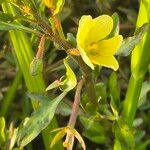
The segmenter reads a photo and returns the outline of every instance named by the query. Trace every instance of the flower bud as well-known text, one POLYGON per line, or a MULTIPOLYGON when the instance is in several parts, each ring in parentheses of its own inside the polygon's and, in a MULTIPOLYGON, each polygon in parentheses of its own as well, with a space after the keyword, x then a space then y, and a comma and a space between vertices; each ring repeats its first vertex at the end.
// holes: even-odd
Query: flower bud
POLYGON ((65 0, 43 0, 43 1, 48 8, 50 8, 53 13, 53 15, 54 15, 60 12, 62 9, 65 2, 65 0))

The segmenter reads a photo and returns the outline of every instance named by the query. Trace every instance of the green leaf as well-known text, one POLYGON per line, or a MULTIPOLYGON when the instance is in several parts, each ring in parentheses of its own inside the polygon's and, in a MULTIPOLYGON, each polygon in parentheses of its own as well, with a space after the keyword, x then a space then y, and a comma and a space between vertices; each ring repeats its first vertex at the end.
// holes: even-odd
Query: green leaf
POLYGON ((110 75, 108 85, 110 94, 111 102, 112 106, 117 110, 120 105, 120 89, 118 83, 118 78, 116 73, 114 72, 110 75))
MULTIPOLYGON (((52 99, 48 94, 44 93, 28 93, 27 95, 32 101, 36 101, 42 104, 46 102, 53 100, 52 99)), ((71 114, 72 110, 71 106, 65 102, 63 101, 61 101, 58 106, 56 110, 56 114, 61 114, 63 116, 69 116, 71 114)))
MULTIPOLYGON (((146 134, 147 133, 143 130, 139 130, 137 131, 136 131, 135 135, 135 139, 136 143, 141 143, 139 142, 142 141, 142 137, 143 139, 146 134)), ((136 144, 136 145, 137 145, 138 144, 136 144)))
POLYGON ((72 46, 76 47, 77 44, 76 39, 72 33, 67 33, 67 40, 72 46))
POLYGON ((33 100, 35 100, 43 104, 43 103, 53 100, 50 98, 51 97, 44 93, 30 93, 26 94, 29 95, 27 96, 33 100))
POLYGON ((104 130, 104 129, 99 123, 94 120, 94 117, 93 119, 91 118, 87 118, 83 116, 79 116, 81 117, 79 118, 81 122, 84 127, 84 128, 93 130, 94 131, 98 132, 102 134, 103 134, 104 130))
POLYGON ((132 129, 128 127, 128 125, 120 118, 117 123, 118 123, 118 126, 115 127, 117 127, 115 132, 117 132, 118 136, 118 140, 120 137, 120 142, 122 140, 126 143, 128 147, 133 149, 135 146, 135 141, 132 129))
POLYGON ((106 138, 104 135, 100 135, 97 133, 92 132, 94 131, 88 130, 86 131, 85 131, 82 133, 84 137, 88 138, 89 140, 93 142, 98 144, 102 144, 106 142, 107 139, 106 138))
POLYGON ((147 81, 143 83, 141 91, 140 96, 138 103, 138 107, 142 106, 146 101, 147 94, 150 90, 150 82, 147 82, 147 81))
POLYGON ((58 85, 58 80, 55 81, 46 88, 46 91, 50 90, 59 86, 60 90, 65 91, 66 91, 66 92, 71 90, 76 86, 77 82, 76 77, 74 73, 70 67, 67 62, 68 60, 68 58, 64 59, 64 64, 66 69, 66 73, 65 76, 62 76, 58 85))
POLYGON ((41 73, 43 69, 43 63, 42 59, 36 58, 34 58, 30 65, 30 74, 33 76, 37 75, 41 73))
POLYGON ((0 21, 4 21, 4 22, 8 21, 12 21, 13 19, 13 15, 11 14, 6 13, 2 12, 0 12, 0 21))
POLYGON ((39 35, 41 34, 37 31, 33 29, 29 28, 17 23, 8 23, 1 21, 0 22, 0 30, 19 30, 31 33, 39 35))
POLYGON ((5 118, 4 117, 0 117, 0 146, 4 141, 5 143, 5 134, 4 129, 5 131, 5 118))
POLYGON ((9 2, 9 0, 0 0, 0 4, 7 2, 9 2))
POLYGON ((12 150, 16 142, 17 138, 18 128, 12 128, 12 131, 9 131, 9 133, 11 136, 9 143, 9 148, 8 149, 12 150))
POLYGON ((150 139, 147 140, 143 143, 139 144, 136 148, 136 150, 148 150, 146 148, 149 144, 150 146, 150 139))
POLYGON ((132 128, 128 127, 128 126, 124 121, 122 118, 120 118, 115 122, 114 123, 112 127, 112 130, 115 134, 115 139, 117 139, 121 144, 122 150, 130 150, 135 148, 135 141, 132 128))
POLYGON ((58 14, 58 17, 61 22, 62 22, 70 16, 72 11, 71 7, 64 7, 62 11, 60 11, 62 12, 58 14))
POLYGON ((102 144, 100 143, 105 143, 106 139, 106 138, 105 134, 104 129, 99 123, 95 121, 91 118, 87 118, 82 116, 79 117, 81 118, 79 118, 82 124, 86 130, 83 132, 83 135, 90 140, 95 143, 102 144))
MULTIPOLYGON (((70 115, 72 111, 72 107, 70 105, 63 101, 61 101, 58 106, 57 111, 56 109, 56 114, 64 116, 69 116, 70 115)), ((79 112, 80 114, 80 111, 79 112)))
POLYGON ((85 108, 88 113, 92 115, 95 115, 97 110, 96 108, 95 110, 95 105, 94 105, 89 102, 87 102, 85 108))
POLYGON ((38 107, 38 108, 33 114, 27 122, 23 127, 19 129, 18 134, 18 140, 17 142, 20 147, 23 147, 33 140, 33 139, 37 137, 40 132, 49 125, 53 117, 54 117, 55 111, 59 103, 64 97, 66 94, 66 92, 63 92, 63 93, 54 99, 54 100, 46 102, 42 105, 38 107))
POLYGON ((114 115, 114 116, 118 117, 118 113, 119 114, 116 106, 113 100, 111 100, 111 105, 110 105, 113 113, 114 115))
POLYGON ((123 40, 122 44, 118 51, 117 50, 116 55, 125 56, 131 55, 130 54, 136 45, 139 44, 139 43, 142 39, 145 33, 146 33, 148 29, 148 25, 147 23, 145 24, 141 27, 138 29, 137 30, 134 36, 133 37, 129 37, 123 40))
POLYGON ((54 15, 58 14, 62 9, 65 3, 65 0, 57 0, 56 6, 54 11, 54 15))
POLYGON ((133 127, 138 127, 142 125, 143 121, 143 119, 141 118, 137 118, 135 119, 134 119, 133 123, 133 127))
POLYGON ((120 140, 115 139, 115 142, 113 150, 122 150, 121 145, 122 144, 118 141, 120 140))
POLYGON ((63 83, 64 84, 60 86, 60 89, 63 91, 70 91, 71 90, 76 86, 77 82, 76 77, 74 73, 70 67, 67 62, 68 60, 68 59, 67 57, 64 61, 64 63, 66 70, 66 76, 64 80, 62 81, 63 83))
POLYGON ((132 132, 128 127, 127 125, 123 125, 121 129, 121 133, 129 147, 133 148, 135 146, 135 142, 133 133, 132 132))
POLYGON ((119 34, 119 15, 116 13, 115 12, 112 16, 113 22, 113 28, 109 36, 110 38, 114 36, 119 34))

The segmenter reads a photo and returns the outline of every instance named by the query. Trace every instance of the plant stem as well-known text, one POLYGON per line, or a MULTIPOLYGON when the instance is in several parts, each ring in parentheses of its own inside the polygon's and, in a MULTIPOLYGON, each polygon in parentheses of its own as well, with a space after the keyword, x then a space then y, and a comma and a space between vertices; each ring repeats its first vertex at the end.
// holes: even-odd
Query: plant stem
POLYGON ((45 35, 43 35, 40 40, 40 42, 38 48, 37 55, 36 53, 36 58, 42 59, 44 54, 44 49, 45 39, 45 35))
POLYGON ((68 126, 74 127, 75 125, 78 113, 80 101, 80 97, 83 84, 84 84, 84 80, 82 79, 81 79, 78 84, 77 87, 74 99, 74 102, 72 107, 72 111, 69 121, 68 126))
POLYGON ((59 34, 59 36, 63 39, 65 39, 65 36, 60 22, 56 13, 54 16, 54 10, 52 8, 50 9, 52 16, 55 26, 56 29, 59 34))
MULTIPOLYGON (((150 25, 148 25, 148 30, 141 42, 137 45, 132 53, 131 62, 131 75, 130 79, 126 96, 123 107, 122 115, 124 116, 126 121, 129 126, 132 126, 136 112, 138 102, 142 86, 142 83, 146 72, 148 68, 148 66, 150 62, 150 54, 149 50, 150 44, 149 40, 150 38, 150 25)), ((150 1, 148 0, 142 0, 140 3, 140 7, 137 22, 137 28, 141 27, 144 23, 149 23, 150 21, 149 10, 150 12, 150 1)))
POLYGON ((131 75, 128 88, 125 100, 122 114, 125 118, 128 125, 131 126, 132 126, 133 121, 135 116, 138 102, 141 90, 143 79, 143 77, 135 78, 135 77, 131 75))

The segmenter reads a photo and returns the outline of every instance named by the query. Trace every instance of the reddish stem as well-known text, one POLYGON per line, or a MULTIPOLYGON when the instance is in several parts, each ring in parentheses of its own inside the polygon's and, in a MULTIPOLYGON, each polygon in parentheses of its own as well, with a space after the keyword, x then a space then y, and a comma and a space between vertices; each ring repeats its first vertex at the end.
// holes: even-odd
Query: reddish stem
POLYGON ((46 38, 44 34, 41 38, 38 48, 38 51, 36 55, 36 58, 42 59, 44 54, 44 50, 45 38, 46 38))
POLYGON ((75 125, 78 114, 79 107, 80 101, 80 96, 82 88, 84 82, 83 78, 82 80, 80 80, 77 86, 76 92, 75 95, 74 102, 72 107, 72 111, 69 121, 68 126, 70 126, 74 127, 75 125))

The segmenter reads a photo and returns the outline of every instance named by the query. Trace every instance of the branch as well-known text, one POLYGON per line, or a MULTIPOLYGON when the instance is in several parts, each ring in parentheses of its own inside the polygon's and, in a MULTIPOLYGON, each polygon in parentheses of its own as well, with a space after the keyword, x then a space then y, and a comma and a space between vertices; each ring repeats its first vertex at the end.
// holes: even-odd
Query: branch
POLYGON ((82 86, 83 86, 84 80, 82 80, 84 79, 80 80, 77 86, 76 93, 75 92, 74 102, 72 107, 72 111, 69 121, 68 126, 74 127, 75 125, 78 113, 80 101, 82 86))

